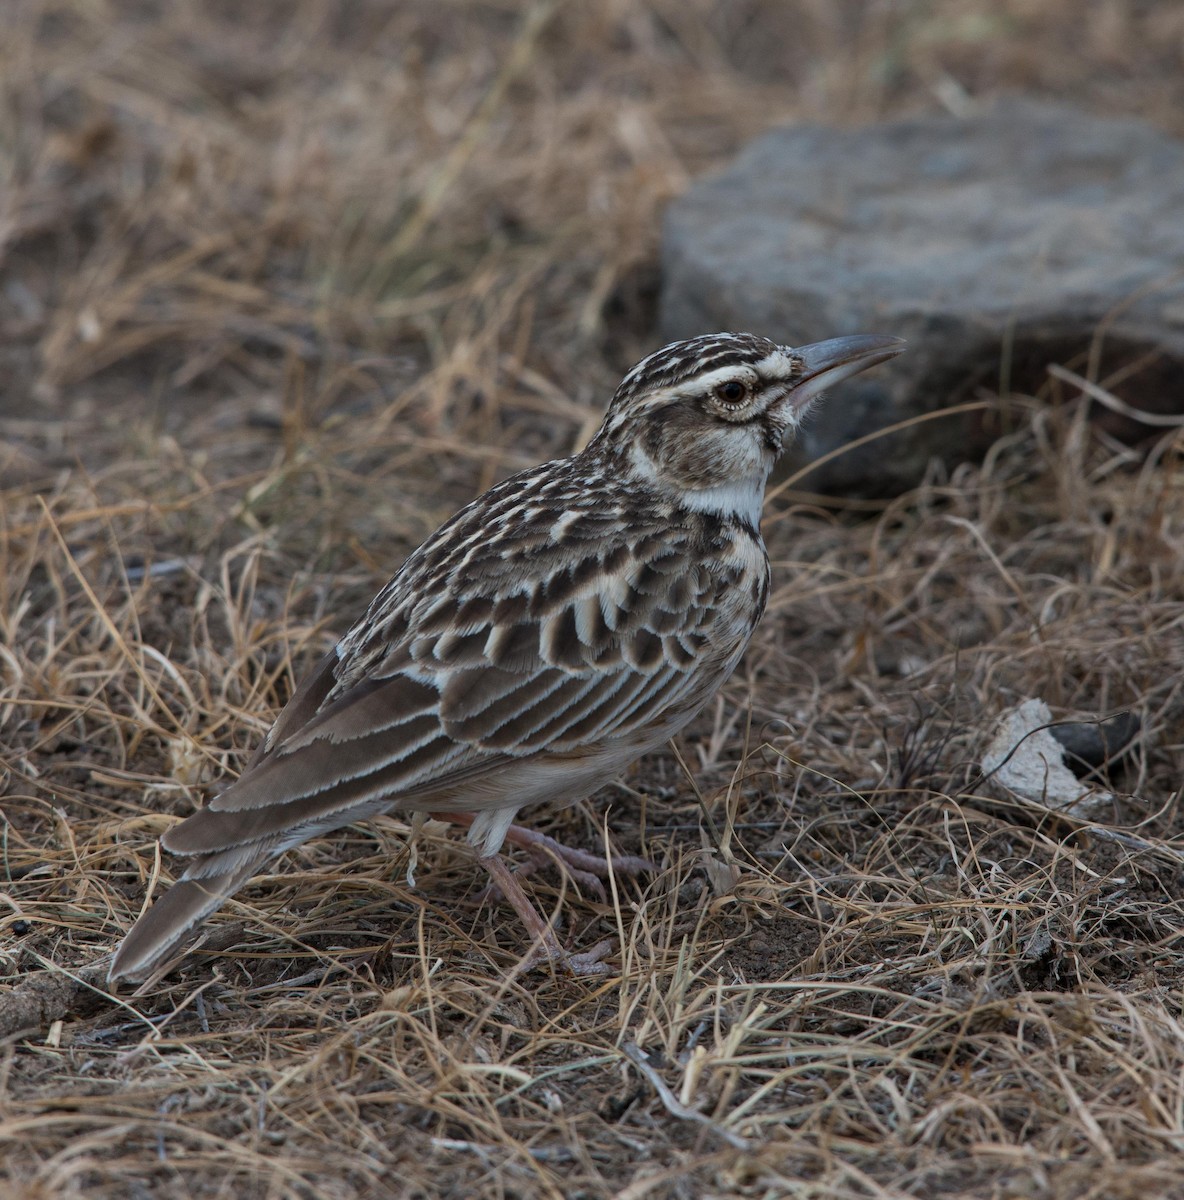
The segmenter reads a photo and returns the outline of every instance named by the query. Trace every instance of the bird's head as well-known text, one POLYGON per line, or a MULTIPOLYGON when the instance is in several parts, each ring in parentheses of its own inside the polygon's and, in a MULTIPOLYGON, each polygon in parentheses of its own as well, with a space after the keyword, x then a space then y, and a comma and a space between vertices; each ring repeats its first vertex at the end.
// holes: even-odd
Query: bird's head
POLYGON ((757 507, 773 464, 791 441, 810 402, 834 384, 899 354, 905 344, 898 338, 875 335, 848 336, 791 349, 750 334, 720 333, 672 344, 645 358, 624 377, 612 400, 603 425, 592 445, 621 459, 623 468, 664 490, 676 493, 688 507, 722 512, 742 507, 748 517, 754 501, 757 507))

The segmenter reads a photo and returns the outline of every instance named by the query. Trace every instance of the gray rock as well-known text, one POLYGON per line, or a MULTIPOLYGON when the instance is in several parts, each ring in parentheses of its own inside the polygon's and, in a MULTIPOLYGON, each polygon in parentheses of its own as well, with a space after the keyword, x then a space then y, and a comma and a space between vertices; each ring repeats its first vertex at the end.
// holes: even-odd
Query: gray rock
MULTIPOLYGON (((1010 99, 971 119, 927 117, 850 130, 808 127, 779 129, 753 142, 722 175, 697 183, 667 211, 663 248, 662 332, 671 340, 719 329, 744 329, 794 344, 861 331, 906 337, 910 351, 871 376, 848 383, 814 413, 790 470, 886 425, 970 400, 978 386, 1033 394, 1046 384, 1049 362, 1082 370, 1094 340, 1102 377, 1149 354, 1147 361, 1111 390, 1134 408, 1159 413, 1184 411, 1184 145, 1136 120, 1100 119, 1057 105, 1010 99)), ((980 413, 936 419, 843 454, 807 475, 803 488, 887 495, 917 484, 934 455, 952 462, 979 454, 1000 430, 980 413)), ((1130 441, 1164 430, 1099 409, 1111 432, 1130 441)))
POLYGON ((1109 719, 1091 722, 1059 723, 1049 727, 1050 734, 1064 749, 1066 763, 1080 779, 1088 777, 1100 768, 1110 768, 1119 764, 1124 759, 1142 728, 1141 718, 1133 712, 1125 711, 1109 719))

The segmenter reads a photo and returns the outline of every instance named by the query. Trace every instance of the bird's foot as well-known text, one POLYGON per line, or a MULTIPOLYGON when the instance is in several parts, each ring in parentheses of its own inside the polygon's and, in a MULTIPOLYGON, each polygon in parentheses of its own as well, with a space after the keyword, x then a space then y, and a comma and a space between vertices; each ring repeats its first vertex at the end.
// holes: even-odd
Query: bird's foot
POLYGON ((523 890, 515 874, 500 857, 495 855, 479 859, 492 878, 493 886, 512 906, 535 941, 535 946, 523 963, 527 970, 545 963, 575 976, 604 976, 610 974, 611 968, 601 960, 613 947, 614 943, 610 940, 601 941, 587 951, 575 954, 561 946, 551 925, 541 917, 523 890))
POLYGON ((610 938, 597 943, 588 950, 578 953, 566 950, 556 944, 551 946, 538 945, 526 959, 524 965, 527 970, 542 966, 552 966, 559 971, 578 977, 603 977, 612 974, 612 967, 601 959, 613 950, 615 944, 610 938))
POLYGON ((601 856, 566 845, 547 835, 516 825, 511 825, 504 840, 527 850, 531 860, 516 869, 515 873, 521 878, 543 867, 559 865, 577 885, 587 890, 599 900, 605 903, 607 896, 603 881, 614 874, 632 877, 657 871, 656 865, 645 857, 628 855, 601 856))

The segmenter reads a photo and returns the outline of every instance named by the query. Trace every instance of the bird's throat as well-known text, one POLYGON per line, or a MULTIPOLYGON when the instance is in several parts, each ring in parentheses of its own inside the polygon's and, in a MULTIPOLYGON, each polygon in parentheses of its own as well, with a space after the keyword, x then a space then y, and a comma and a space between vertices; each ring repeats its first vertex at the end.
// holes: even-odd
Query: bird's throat
POLYGON ((763 475, 742 478, 709 487, 683 490, 680 496, 681 504, 692 511, 715 515, 727 520, 737 520, 757 530, 760 520, 767 477, 763 475))

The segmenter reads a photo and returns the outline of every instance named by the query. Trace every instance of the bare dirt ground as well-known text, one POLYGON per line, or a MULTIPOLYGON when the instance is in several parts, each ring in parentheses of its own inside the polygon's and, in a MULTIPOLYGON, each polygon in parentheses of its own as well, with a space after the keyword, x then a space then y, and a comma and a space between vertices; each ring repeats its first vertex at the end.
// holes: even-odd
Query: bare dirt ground
POLYGON ((807 478, 770 500, 765 519, 777 584, 768 616, 737 677, 686 735, 586 804, 535 822, 573 844, 645 851, 662 869, 642 886, 621 882, 606 905, 536 875, 530 885, 576 943, 617 938, 619 974, 593 982, 519 971, 524 934, 505 908, 480 902, 481 874, 455 834, 386 818, 303 846, 211 921, 208 946, 143 995, 108 996, 95 969, 162 879, 155 837, 239 768, 300 674, 419 540, 461 503, 514 469, 569 450, 594 427, 621 370, 652 347, 659 219, 665 201, 771 124, 797 120, 849 123, 958 105, 1013 88, 1143 117, 1184 136, 1184 7, 1131 0, 953 0, 931 4, 591 0, 563 5, 325 0, 260 4, 14 0, 0 36, 0 804, 0 1191, 6 1197, 720 1196, 1050 1198, 1184 1197, 1184 826, 1184 442, 1176 429, 1133 451, 1098 432, 1069 388, 999 401, 1003 433, 990 455, 891 503, 851 505, 809 496, 807 478), (1144 731, 1093 826, 1006 801, 976 769, 999 713, 1035 695, 1063 720, 1135 710, 1144 731))

